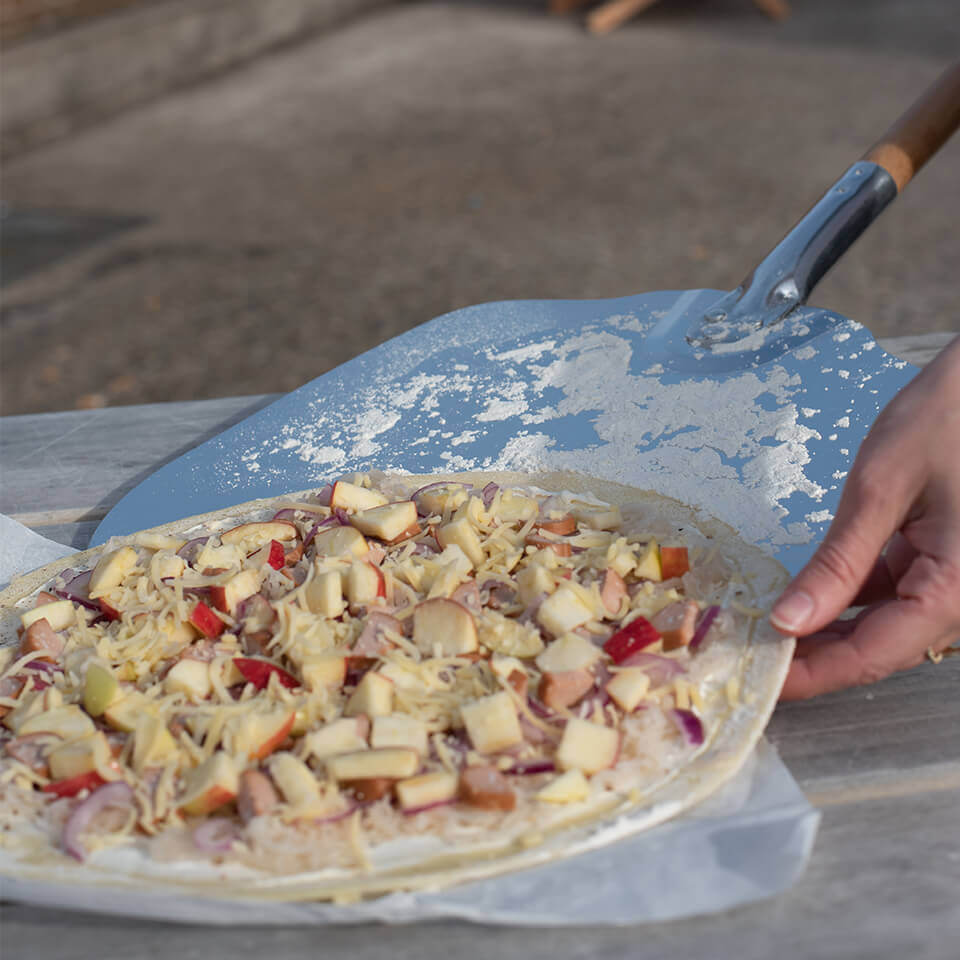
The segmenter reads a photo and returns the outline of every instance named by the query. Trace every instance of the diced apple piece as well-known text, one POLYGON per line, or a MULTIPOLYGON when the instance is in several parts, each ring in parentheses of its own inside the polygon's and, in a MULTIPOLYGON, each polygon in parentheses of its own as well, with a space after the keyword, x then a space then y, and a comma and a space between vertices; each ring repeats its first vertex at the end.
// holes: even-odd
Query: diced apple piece
POLYGON ((145 712, 153 714, 156 709, 152 700, 136 690, 125 694, 121 688, 122 696, 107 707, 103 714, 105 720, 115 729, 129 733, 136 729, 138 717, 145 712))
POLYGON ((347 665, 346 657, 333 655, 321 655, 306 658, 301 664, 301 675, 306 686, 313 691, 341 687, 346 679, 347 665))
POLYGON ((634 569, 634 575, 638 578, 658 582, 663 580, 660 557, 660 548, 655 540, 651 540, 646 545, 634 569))
POLYGON ((217 751, 206 761, 184 775, 185 791, 180 800, 180 809, 190 815, 202 816, 235 799, 239 786, 237 769, 232 758, 223 751, 217 751))
POLYGON ((417 525, 418 517, 416 505, 413 501, 399 501, 355 512, 350 519, 352 525, 361 531, 364 535, 374 537, 384 541, 392 541, 408 529, 417 525))
POLYGON ((368 671, 362 678, 345 706, 344 713, 345 717, 353 717, 362 714, 372 717, 386 715, 392 713, 393 699, 393 685, 390 680, 372 671, 368 671))
POLYGON ((568 633, 549 643, 544 651, 537 656, 536 663, 542 671, 558 672, 578 670, 588 668, 602 656, 601 650, 588 640, 575 633, 568 633))
POLYGON ((121 692, 118 679, 107 664, 96 662, 90 662, 87 668, 84 685, 84 708, 89 715, 95 717, 101 716, 110 705, 120 698, 121 692))
POLYGON ((260 589, 261 579, 260 571, 253 569, 245 569, 234 576, 224 585, 211 587, 211 599, 215 608, 232 615, 241 602, 257 593, 260 589))
POLYGON ((561 584, 555 592, 544 600, 536 614, 536 619, 547 631, 556 636, 568 633, 592 619, 593 613, 581 597, 566 584, 561 584))
POLYGON ((379 568, 365 561, 355 560, 350 566, 347 576, 347 598, 352 605, 361 605, 368 604, 378 597, 385 596, 385 578, 379 568))
POLYGON ((102 557, 93 570, 88 587, 88 596, 92 599, 96 599, 104 595, 114 588, 120 585, 127 575, 136 567, 138 561, 137 552, 131 547, 125 546, 102 557))
POLYGON ((57 631, 65 629, 76 622, 76 608, 70 600, 60 600, 47 603, 21 614, 21 625, 26 629, 39 620, 45 618, 52 630, 57 631))
POLYGON ((273 539, 248 556, 246 566, 251 569, 259 569, 265 566, 269 566, 276 570, 282 569, 286 564, 286 552, 283 542, 273 539))
POLYGON ((481 753, 494 753, 520 743, 523 737, 514 703, 509 694, 504 691, 477 700, 461 706, 461 714, 467 733, 474 748, 481 753))
POLYGON ((202 601, 197 601, 189 615, 189 621, 202 634, 209 639, 213 639, 219 636, 225 628, 225 622, 219 617, 202 601))
POLYGON ((415 750, 422 756, 428 752, 428 732, 424 723, 416 718, 405 714, 393 714, 386 716, 378 716, 373 718, 369 744, 374 748, 397 747, 408 747, 415 750))
MULTIPOLYGON (((336 720, 307 735, 304 739, 304 748, 306 756, 311 756, 322 759, 339 754, 359 751, 368 748, 360 720, 367 721, 363 718, 344 718, 336 720)), ((362 726, 366 727, 365 721, 362 726)))
POLYGON ((42 712, 51 710, 63 705, 63 698, 61 692, 55 687, 49 687, 41 691, 33 691, 19 698, 17 705, 3 717, 3 725, 18 735, 25 721, 38 716, 42 712))
POLYGON ((650 687, 650 677, 641 667, 628 667, 622 669, 612 677, 605 687, 606 691, 613 701, 625 712, 632 712, 643 700, 650 687))
POLYGON ((387 504, 387 498, 378 492, 344 481, 337 481, 333 486, 330 502, 331 508, 341 508, 348 511, 358 511, 370 509, 387 504))
POLYGON ((369 549, 369 545, 359 530, 351 526, 338 526, 322 530, 315 537, 312 543, 318 557, 343 557, 349 559, 354 558, 361 559, 367 556, 369 549))
POLYGON ((476 651, 478 644, 476 624, 473 615, 459 603, 445 598, 436 598, 419 603, 414 611, 413 641, 424 654, 432 656, 435 649, 439 649, 441 656, 456 656, 476 651))
POLYGON ((183 558, 171 553, 156 554, 152 561, 152 571, 157 579, 165 579, 181 577, 186 569, 186 562, 183 558))
POLYGON ((575 519, 587 526, 597 530, 613 530, 619 528, 622 522, 622 518, 619 508, 615 505, 595 505, 575 502, 571 506, 571 512, 575 519))
POLYGON ((246 558, 246 553, 242 547, 235 544, 218 544, 212 539, 202 546, 192 564, 197 570, 215 569, 219 570, 240 569, 243 565, 246 558))
POLYGON ((253 759, 262 759, 274 751, 289 735, 295 719, 295 711, 286 707, 280 707, 267 712, 246 714, 229 720, 226 726, 232 736, 233 754, 253 759))
POLYGON ((345 611, 346 603, 343 594, 343 579, 341 573, 337 570, 328 570, 321 572, 317 572, 304 589, 304 596, 308 609, 313 613, 328 618, 337 618, 345 611))
POLYGON ((338 781, 360 780, 380 778, 403 779, 414 776, 420 764, 420 756, 416 751, 405 748, 372 749, 329 757, 326 762, 327 771, 332 778, 338 781))
POLYGON ((661 572, 662 578, 665 580, 681 576, 690 570, 688 547, 661 546, 660 550, 661 572))
POLYGON ((453 544, 460 548, 474 567, 478 567, 483 563, 485 558, 481 542, 477 533, 467 517, 462 517, 438 528, 436 534, 437 540, 441 547, 446 547, 453 544))
POLYGON ((539 505, 537 501, 514 490, 504 489, 501 493, 498 514, 499 519, 505 523, 525 522, 535 516, 539 510, 539 505))
POLYGON ((468 495, 467 491, 462 485, 452 484, 448 486, 432 487, 424 490, 417 494, 416 502, 425 515, 442 515, 445 510, 454 510, 467 500, 468 495))
POLYGON ((445 772, 432 772, 397 782, 395 789, 400 809, 407 812, 448 802, 456 798, 458 791, 458 779, 456 775, 445 772))
POLYGON ((20 737, 35 733, 51 733, 69 741, 95 733, 94 722, 83 712, 79 706, 70 704, 42 712, 25 720, 16 731, 20 737))
POLYGON ((56 781, 68 779, 106 766, 111 761, 111 753, 109 745, 104 734, 99 731, 58 747, 49 753, 48 760, 51 778, 56 781))
POLYGON ((513 810, 516 805, 516 794, 503 774, 493 766, 469 766, 462 770, 459 780, 459 797, 465 803, 482 809, 508 811, 513 810))
POLYGON ((287 521, 264 521, 241 524, 225 531, 220 536, 221 543, 238 546, 247 554, 254 552, 268 543, 272 540, 283 542, 295 540, 298 536, 298 529, 294 523, 287 521))
POLYGON ((304 762, 288 752, 284 752, 271 757, 268 766, 270 775, 285 801, 292 807, 300 811, 316 807, 321 803, 320 786, 316 776, 304 762))
POLYGON ((620 737, 615 729, 577 718, 573 718, 568 720, 555 756, 555 761, 561 770, 578 769, 587 776, 614 766, 619 751, 620 737))
POLYGON ((594 685, 594 676, 588 669, 575 669, 557 672, 547 672, 543 673, 538 689, 538 696, 545 706, 554 710, 564 709, 571 706, 581 700, 594 685))
POLYGON ((520 599, 525 604, 529 604, 542 594, 552 594, 556 586, 556 580, 552 572, 546 567, 538 563, 534 563, 520 571, 516 578, 520 599))
POLYGON ((134 543, 139 546, 156 551, 166 550, 174 553, 180 549, 186 542, 184 539, 169 535, 149 531, 135 534, 133 538, 134 543))
POLYGON ((151 766, 163 766, 179 752, 179 746, 161 719, 156 716, 141 714, 138 718, 134 733, 134 745, 132 761, 135 772, 140 773, 151 766))
POLYGON ((206 699, 210 694, 212 686, 209 663, 203 661, 186 658, 179 661, 169 670, 164 679, 163 684, 166 693, 182 693, 194 702, 206 699))
POLYGON ((589 784, 581 770, 575 768, 567 771, 556 778, 540 790, 536 795, 537 799, 544 802, 559 804, 575 803, 587 800, 590 794, 589 784))

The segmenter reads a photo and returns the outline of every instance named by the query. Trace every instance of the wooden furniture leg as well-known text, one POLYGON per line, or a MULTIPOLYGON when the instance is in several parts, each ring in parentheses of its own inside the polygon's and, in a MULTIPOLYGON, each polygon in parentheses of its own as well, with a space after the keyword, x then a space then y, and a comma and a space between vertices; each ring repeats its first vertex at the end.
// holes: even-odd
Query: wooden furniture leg
POLYGON ((589 32, 596 35, 605 34, 615 29, 643 10, 653 5, 657 0, 611 0, 598 7, 589 14, 586 20, 586 25, 589 32))
POLYGON ((754 0, 755 5, 772 19, 781 20, 788 18, 791 12, 789 4, 786 0, 754 0))

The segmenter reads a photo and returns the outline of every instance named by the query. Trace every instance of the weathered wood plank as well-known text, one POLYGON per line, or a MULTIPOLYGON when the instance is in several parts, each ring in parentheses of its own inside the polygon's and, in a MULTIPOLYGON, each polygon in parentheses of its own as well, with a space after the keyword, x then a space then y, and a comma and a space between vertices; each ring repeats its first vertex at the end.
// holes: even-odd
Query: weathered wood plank
MULTIPOLYGON (((451 922, 385 928, 371 925, 323 928, 323 956, 349 956, 355 960, 440 960, 444 958, 522 957, 526 960, 553 960, 557 957, 711 960, 736 956, 737 960, 768 960, 772 956, 802 960, 837 960, 843 958, 954 960, 960 931, 960 910, 956 893, 960 878, 956 798, 948 792, 939 791, 906 798, 898 797, 827 808, 810 867, 794 888, 775 899, 716 915, 640 927, 617 928, 583 927, 542 929, 486 928, 451 922)), ((3 919, 5 955, 12 960, 35 958, 123 957, 127 960, 198 955, 214 960, 277 955, 289 960, 311 960, 318 955, 318 930, 307 928, 222 928, 182 927, 57 912, 9 905, 3 919)))

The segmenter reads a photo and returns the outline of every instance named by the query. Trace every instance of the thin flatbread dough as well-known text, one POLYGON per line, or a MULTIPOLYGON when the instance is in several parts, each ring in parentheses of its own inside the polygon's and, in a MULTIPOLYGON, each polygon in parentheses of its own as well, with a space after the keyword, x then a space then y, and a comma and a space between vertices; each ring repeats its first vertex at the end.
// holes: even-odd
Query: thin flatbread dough
MULTIPOLYGON (((794 641, 775 632, 763 615, 789 579, 781 565, 757 548, 746 543, 728 526, 659 494, 572 473, 471 473, 414 477, 389 477, 412 490, 441 480, 483 487, 489 483, 581 497, 586 501, 616 504, 622 511, 624 533, 682 541, 701 556, 722 556, 738 574, 725 596, 702 598, 705 603, 723 602, 748 611, 737 634, 712 641, 710 655, 722 668, 722 686, 700 710, 706 741, 686 755, 681 765, 642 789, 619 787, 577 804, 543 804, 544 814, 497 831, 476 831, 465 840, 409 834, 389 842, 371 844, 360 830, 359 817, 350 817, 350 841, 356 851, 357 865, 304 870, 264 870, 198 854, 166 860, 151 855, 147 846, 130 844, 102 848, 80 864, 50 843, 49 831, 31 828, 29 811, 17 810, 0 785, 0 822, 17 841, 0 843, 0 873, 25 880, 108 885, 123 882, 126 889, 158 889, 210 898, 348 901, 403 890, 429 890, 549 863, 610 844, 648 829, 697 805, 734 776, 756 745, 773 710, 792 656, 794 641)), ((0 595, 0 642, 15 643, 19 614, 31 606, 31 597, 65 567, 90 569, 105 548, 98 548, 56 562, 22 577, 0 595)), ((264 520, 303 494, 252 502, 155 528, 154 533, 188 536, 197 528, 213 523, 223 530, 237 522, 264 520)), ((116 538, 106 547, 113 550, 134 538, 116 538)))

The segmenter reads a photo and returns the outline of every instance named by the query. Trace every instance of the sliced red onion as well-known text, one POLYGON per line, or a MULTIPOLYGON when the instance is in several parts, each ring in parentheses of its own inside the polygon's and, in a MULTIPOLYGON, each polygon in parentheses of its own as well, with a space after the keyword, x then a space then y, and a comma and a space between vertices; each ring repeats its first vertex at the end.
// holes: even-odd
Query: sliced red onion
POLYGON ((456 796, 448 799, 438 801, 413 808, 406 809, 402 811, 406 816, 411 816, 438 808, 450 805, 456 802, 456 796))
POLYGON ((350 525, 350 520, 348 515, 344 509, 340 507, 333 507, 333 515, 341 526, 346 526, 350 525))
POLYGON ((650 678, 651 686, 655 687, 665 684, 677 676, 686 672, 684 667, 674 659, 640 651, 625 660, 618 666, 625 667, 642 667, 650 678))
POLYGON ((541 592, 538 596, 531 601, 523 612, 518 618, 518 622, 522 623, 526 623, 533 620, 547 596, 547 592, 541 592))
POLYGON ((539 513, 540 517, 546 517, 552 512, 566 512, 568 508, 567 504, 563 500, 560 496, 554 494, 549 496, 540 504, 539 513))
POLYGON ((538 699, 531 695, 527 697, 527 703, 529 708, 534 715, 542 719, 551 719, 555 716, 554 712, 547 707, 538 699))
POLYGON ((499 489, 499 485, 493 482, 489 482, 482 490, 481 493, 485 509, 489 507, 499 489))
POLYGON ((467 609, 470 613, 477 613, 481 611, 482 607, 480 592, 475 580, 469 580, 457 587, 450 595, 451 600, 458 603, 467 609))
POLYGON ((588 548, 580 546, 575 545, 571 545, 571 554, 580 554, 586 552, 588 548))
POLYGON ((228 852, 239 838, 239 833, 236 825, 230 819, 223 817, 209 819, 200 824, 193 832, 192 839, 194 844, 202 853, 215 854, 228 852))
POLYGON ((201 547, 207 543, 209 536, 190 539, 182 546, 177 550, 177 555, 186 560, 188 564, 192 564, 196 559, 201 547))
POLYGON ((351 652, 353 656, 375 658, 384 653, 392 644, 382 635, 388 630, 402 637, 404 632, 404 624, 396 618, 380 611, 372 611, 368 615, 362 631, 358 637, 351 652))
POLYGON ((316 493, 313 495, 314 501, 319 505, 329 507, 333 490, 333 485, 327 484, 316 493))
MULTIPOLYGON (((466 483, 446 481, 438 481, 423 486, 412 493, 409 498, 415 502, 418 496, 427 491, 433 489, 445 487, 461 487, 469 491, 473 488, 471 485, 466 483)), ((427 515, 420 511, 418 503, 418 514, 421 516, 427 515)))
POLYGON ((89 583, 93 571, 89 570, 74 577, 60 590, 52 591, 59 597, 69 600, 97 613, 102 612, 99 604, 91 600, 88 593, 89 583))
POLYGON ((535 759, 537 760, 520 761, 504 771, 508 775, 534 775, 544 773, 554 772, 556 769, 555 763, 547 759, 535 759))
POLYGON ((123 782, 113 782, 103 785, 94 791, 74 809, 63 828, 62 841, 65 852, 81 862, 85 859, 86 853, 80 839, 95 818, 105 809, 132 805, 134 801, 134 793, 130 786, 123 782))
POLYGON ((428 542, 419 541, 414 544, 413 555, 422 556, 434 556, 439 552, 428 542))
POLYGON ((721 607, 717 605, 712 605, 706 609, 702 615, 691 640, 688 647, 691 652, 695 652, 703 642, 720 611, 721 607))
POLYGON ((35 660, 25 665, 24 669, 41 671, 42 672, 47 673, 62 672, 62 666, 47 661, 35 660))
POLYGON ((698 746, 704 743, 704 733, 702 724, 698 716, 689 710, 677 708, 672 711, 673 718, 689 744, 698 746))
POLYGON ((297 512, 294 508, 284 508, 277 512, 272 518, 273 521, 295 521, 297 512))
POLYGON ((312 822, 315 824, 333 823, 345 819, 354 813, 361 805, 357 803, 350 803, 344 810, 326 817, 314 819, 312 822))

